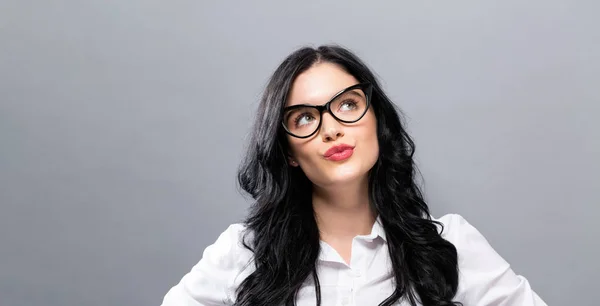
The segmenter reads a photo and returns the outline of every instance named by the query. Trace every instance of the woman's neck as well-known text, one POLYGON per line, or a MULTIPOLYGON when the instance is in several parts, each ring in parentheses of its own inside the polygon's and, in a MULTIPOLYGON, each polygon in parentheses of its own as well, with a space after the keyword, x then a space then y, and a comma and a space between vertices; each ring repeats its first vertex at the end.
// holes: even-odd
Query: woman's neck
POLYGON ((368 180, 365 178, 359 182, 332 187, 323 188, 316 186, 313 189, 312 201, 319 229, 323 240, 342 240, 351 239, 358 235, 365 235, 370 234, 376 217, 371 208, 368 189, 368 180))

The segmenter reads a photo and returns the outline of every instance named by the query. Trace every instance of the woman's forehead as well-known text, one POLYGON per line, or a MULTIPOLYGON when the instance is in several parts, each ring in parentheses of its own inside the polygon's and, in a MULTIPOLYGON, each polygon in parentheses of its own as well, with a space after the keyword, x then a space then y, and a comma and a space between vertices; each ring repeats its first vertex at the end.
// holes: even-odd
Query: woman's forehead
POLYGON ((313 66, 304 72, 297 76, 292 85, 286 102, 286 106, 291 106, 299 104, 312 104, 319 105, 324 103, 337 93, 342 90, 358 83, 355 77, 348 73, 342 68, 335 64, 325 62, 317 64, 313 66))

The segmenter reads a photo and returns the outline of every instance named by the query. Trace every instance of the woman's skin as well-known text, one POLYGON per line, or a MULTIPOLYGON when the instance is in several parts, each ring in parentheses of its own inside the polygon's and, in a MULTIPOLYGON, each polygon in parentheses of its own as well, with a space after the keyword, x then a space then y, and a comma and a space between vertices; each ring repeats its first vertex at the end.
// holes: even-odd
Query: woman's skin
MULTIPOLYGON (((376 217, 370 208, 369 199, 368 175, 369 171, 377 161, 379 150, 377 135, 377 122, 371 106, 367 113, 358 122, 347 124, 338 121, 327 112, 323 113, 322 123, 319 131, 309 138, 301 139, 288 135, 287 139, 290 145, 290 166, 300 167, 313 184, 313 203, 321 238, 338 252, 346 263, 350 264, 352 240, 356 235, 369 235, 376 217), (331 147, 340 144, 354 145, 354 153, 350 158, 340 161, 332 161, 325 158, 324 153, 331 147)), ((291 87, 286 106, 301 104, 321 105, 327 102, 338 92, 360 82, 338 65, 321 61, 298 76, 291 87)))

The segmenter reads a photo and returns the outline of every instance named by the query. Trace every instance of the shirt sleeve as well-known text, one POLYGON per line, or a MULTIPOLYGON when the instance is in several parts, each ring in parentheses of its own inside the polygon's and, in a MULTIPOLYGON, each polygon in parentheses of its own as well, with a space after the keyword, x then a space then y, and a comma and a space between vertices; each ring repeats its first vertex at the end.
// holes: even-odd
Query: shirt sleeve
POLYGON ((456 298, 466 306, 474 305, 481 306, 548 306, 545 302, 533 291, 527 279, 513 271, 510 266, 491 246, 481 233, 461 216, 455 214, 442 217, 447 222, 442 221, 445 225, 444 232, 448 231, 445 238, 454 244, 458 252, 459 275, 459 285, 456 298))
POLYGON ((161 306, 200 306, 233 305, 235 296, 235 279, 240 273, 243 267, 241 263, 240 252, 241 233, 244 227, 239 224, 233 224, 226 229, 218 238, 216 242, 206 248, 200 261, 181 279, 179 283, 170 289, 164 297, 161 306))

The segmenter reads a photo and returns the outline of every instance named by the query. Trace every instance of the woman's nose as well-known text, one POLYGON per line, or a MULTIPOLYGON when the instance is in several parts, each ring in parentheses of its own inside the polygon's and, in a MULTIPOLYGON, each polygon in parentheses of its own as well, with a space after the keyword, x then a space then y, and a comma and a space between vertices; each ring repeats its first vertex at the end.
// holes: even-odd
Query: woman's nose
POLYGON ((321 130, 320 132, 323 142, 333 141, 340 137, 344 136, 343 130, 343 126, 333 116, 327 112, 322 114, 321 130))

